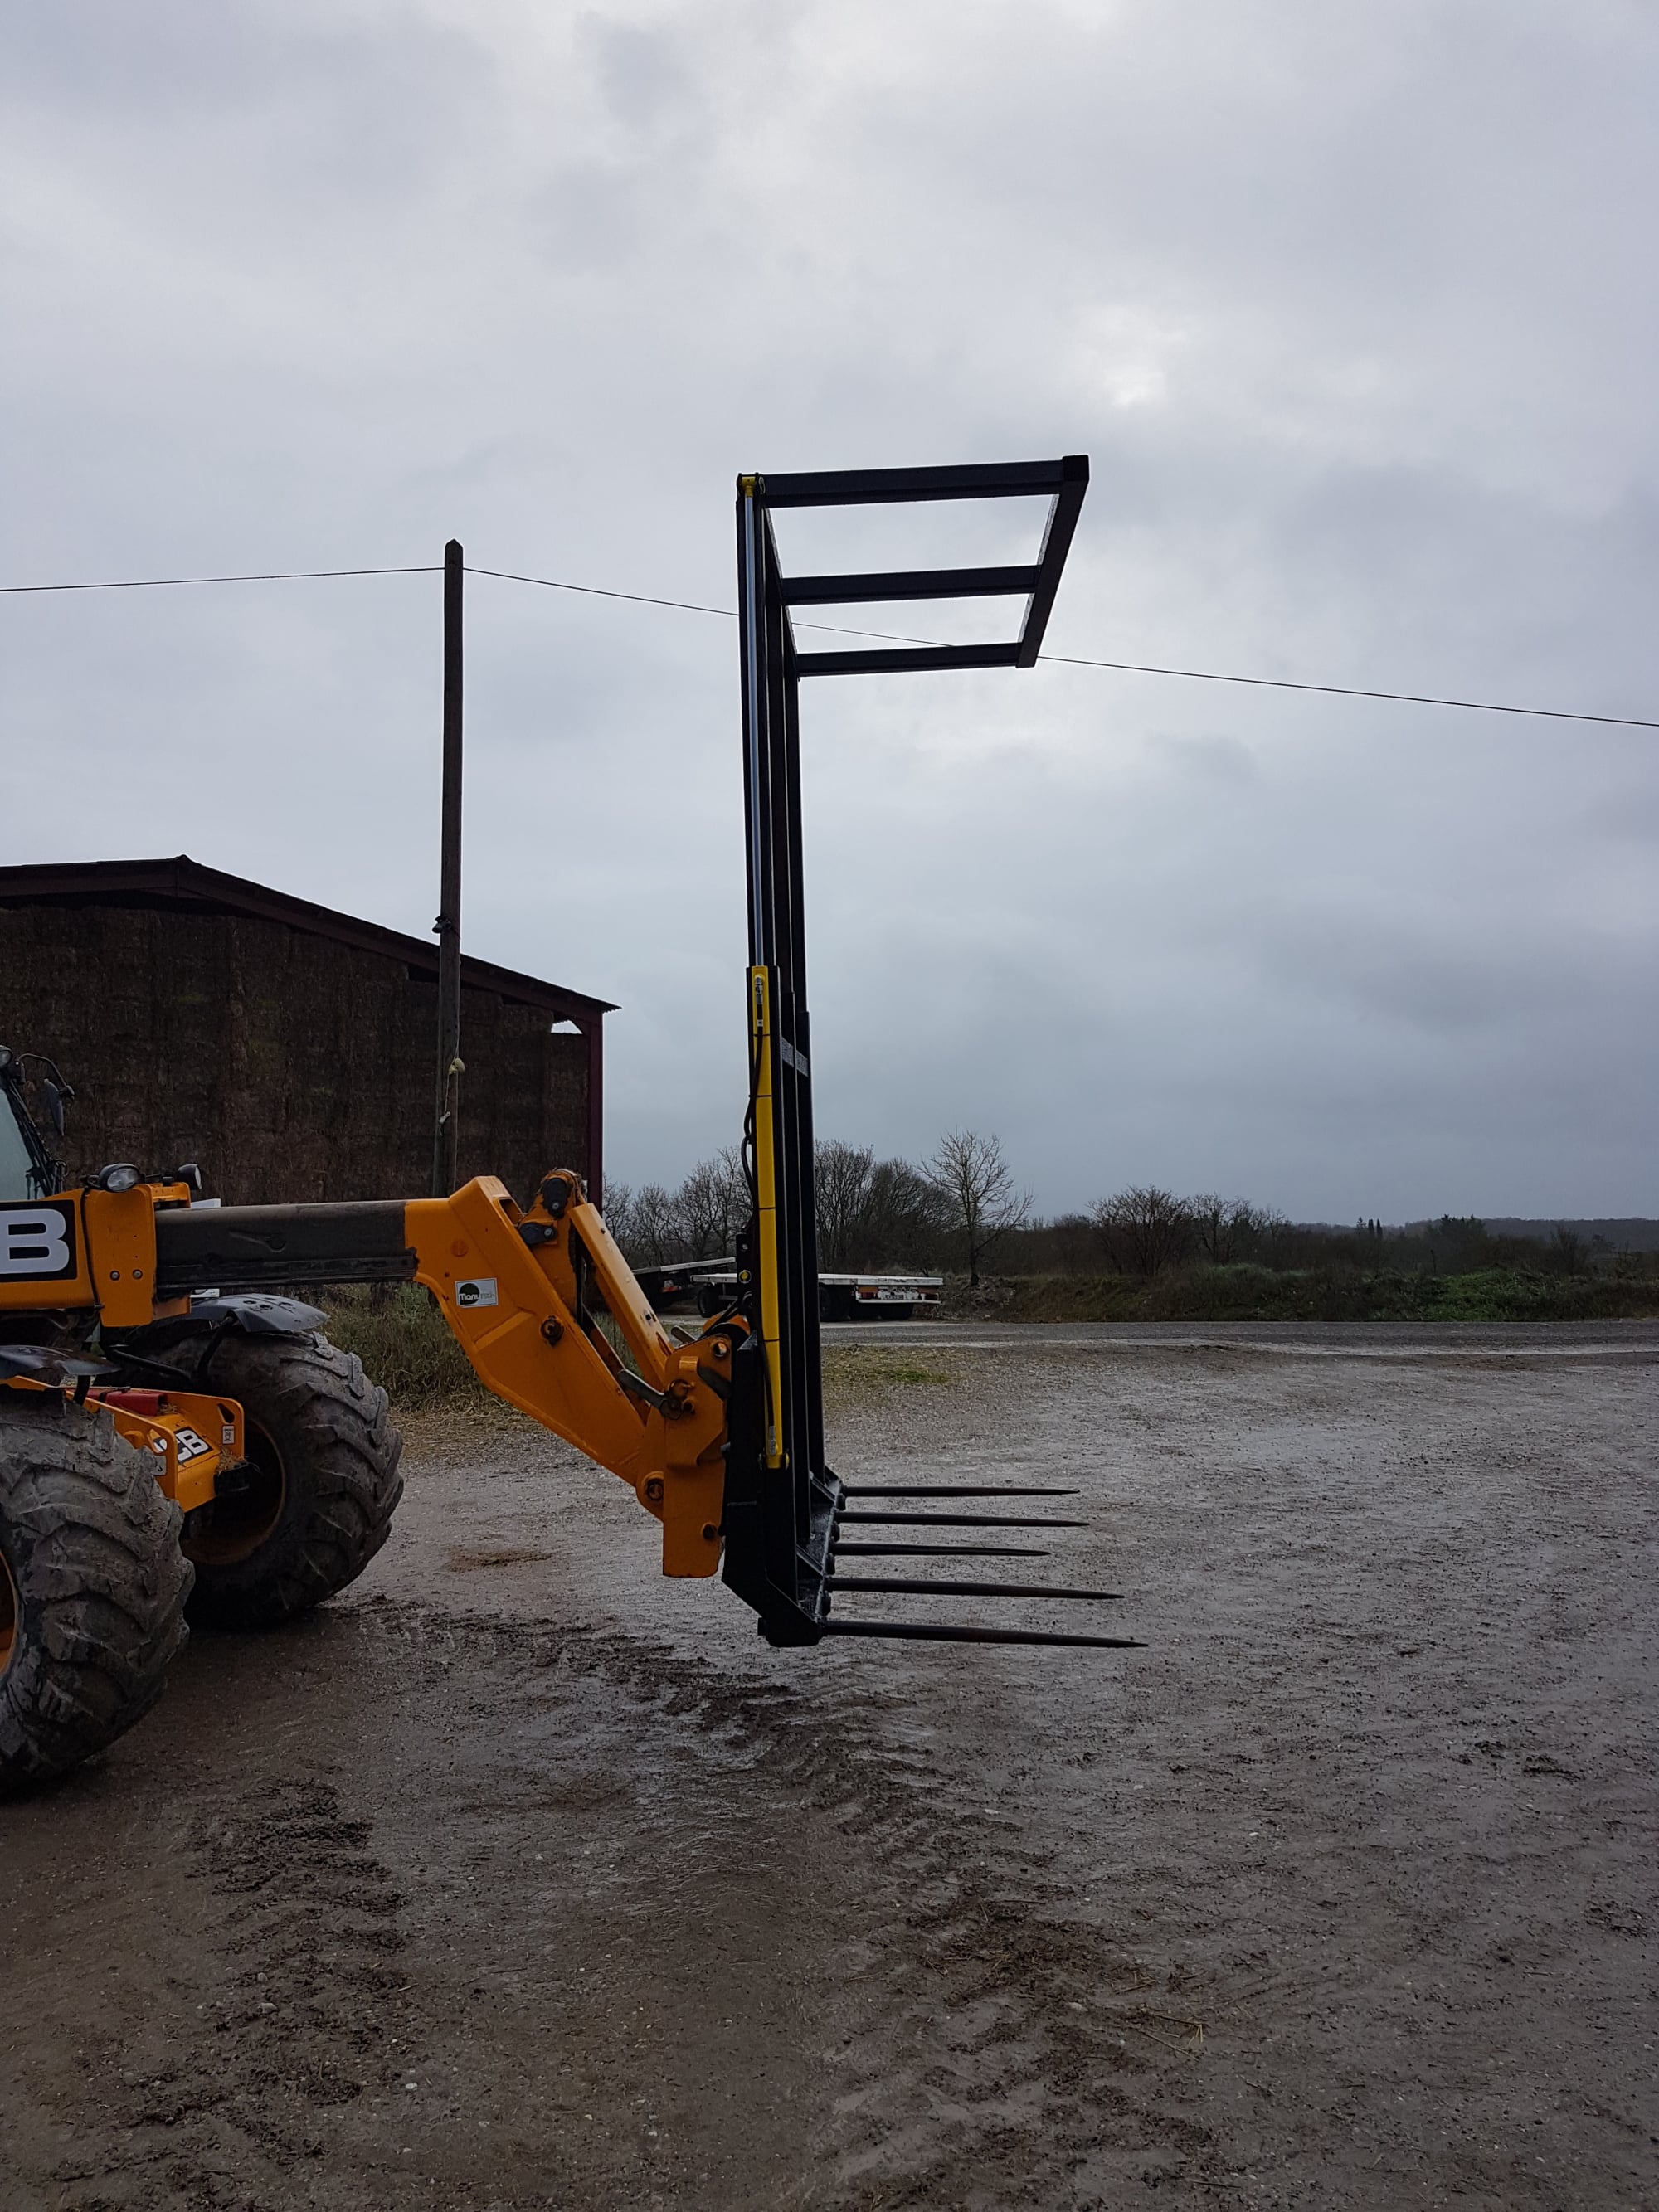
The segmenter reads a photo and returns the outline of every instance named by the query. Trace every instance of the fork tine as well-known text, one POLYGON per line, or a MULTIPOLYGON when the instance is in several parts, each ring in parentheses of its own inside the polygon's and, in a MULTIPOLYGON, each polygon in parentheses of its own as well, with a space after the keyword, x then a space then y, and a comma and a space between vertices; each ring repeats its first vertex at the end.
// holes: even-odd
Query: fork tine
POLYGON ((1146 1649, 1141 1640, 1068 1632, 997 1628, 963 1624, 957 1625, 841 1620, 832 1617, 822 1622, 823 1634, 947 1643, 1059 1645, 1113 1649, 1146 1649))
POLYGON ((887 1592, 911 1595, 984 1595, 1003 1597, 1091 1601, 1121 1600, 1125 1594, 1110 1591, 981 1581, 908 1577, 892 1578, 834 1574, 831 1579, 831 1591, 837 1595, 843 1591, 887 1592))
POLYGON ((858 1485, 843 1486, 843 1495, 848 1498, 898 1498, 927 1497, 971 1498, 1017 1497, 1050 1498, 1071 1497, 1081 1494, 1078 1488, 1012 1485, 1004 1486, 858 1485))
POLYGON ((915 1513, 902 1511, 842 1511, 837 1516, 838 1522, 933 1527, 1083 1528, 1089 1526, 1087 1521, 1041 1516, 915 1513))
POLYGON ((975 1544, 931 1545, 905 1542, 872 1542, 855 1540, 838 1541, 834 1547, 835 1557, 861 1556, 916 1556, 920 1557, 1044 1559, 1052 1555, 1046 1548, 1003 1547, 975 1544))

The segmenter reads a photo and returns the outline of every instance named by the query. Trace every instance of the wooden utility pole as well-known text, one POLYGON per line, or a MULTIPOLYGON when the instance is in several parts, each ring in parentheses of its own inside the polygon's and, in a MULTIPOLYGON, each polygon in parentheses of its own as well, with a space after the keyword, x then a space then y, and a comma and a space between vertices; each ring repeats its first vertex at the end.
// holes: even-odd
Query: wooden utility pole
POLYGON ((435 1117, 431 1192, 434 1197, 448 1197, 458 1184, 459 1080, 464 1072, 460 1054, 460 919, 463 770, 463 548, 453 539, 445 546, 442 780, 440 909, 434 927, 439 941, 435 1117))

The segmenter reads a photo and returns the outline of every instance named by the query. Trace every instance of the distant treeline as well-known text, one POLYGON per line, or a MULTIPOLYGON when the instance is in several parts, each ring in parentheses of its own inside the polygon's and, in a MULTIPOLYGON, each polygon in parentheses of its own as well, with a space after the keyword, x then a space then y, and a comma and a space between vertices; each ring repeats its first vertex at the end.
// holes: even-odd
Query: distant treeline
MULTIPOLYGON (((1395 1227, 1363 1218, 1352 1228, 1295 1223, 1273 1208, 1212 1193, 1182 1196, 1155 1185, 1131 1185, 1077 1212, 1034 1218, 995 1137, 952 1131, 925 1162, 877 1158, 872 1149, 830 1139, 817 1145, 816 1178, 821 1268, 832 1272, 920 1269, 978 1277, 987 1268, 1003 1277, 1118 1277, 1145 1285, 1171 1275, 1233 1269, 1338 1276, 1462 1276, 1504 1271, 1565 1279, 1643 1280, 1659 1273, 1659 1224, 1641 1220, 1547 1224, 1450 1216, 1395 1227)), ((752 1205, 742 1151, 734 1146, 699 1164, 678 1187, 606 1185, 606 1222, 634 1265, 648 1265, 729 1255, 752 1205)))
POLYGON ((1611 1273, 1638 1278, 1652 1270, 1657 1254, 1633 1241, 1616 1245, 1572 1224, 1536 1224, 1534 1234, 1503 1234, 1480 1217, 1454 1217, 1395 1227, 1363 1218, 1350 1229, 1295 1223, 1273 1209, 1208 1194, 1185 1199, 1155 1187, 1134 1187, 1098 1203, 1089 1212, 1030 1224, 1010 1237, 997 1259, 1000 1272, 1022 1275, 1115 1274, 1146 1280, 1180 1269, 1248 1267, 1281 1273, 1294 1272, 1449 1275, 1516 1268, 1567 1278, 1611 1273))
MULTIPOLYGON (((816 1146, 815 1177, 821 1267, 830 1272, 890 1269, 931 1269, 956 1256, 963 1239, 961 1209, 927 1168, 897 1158, 877 1160, 873 1150, 830 1139, 816 1146)), ((604 1210, 608 1226, 633 1266, 648 1266, 730 1255, 753 1204, 741 1148, 732 1146, 698 1164, 678 1186, 606 1184, 604 1210)))

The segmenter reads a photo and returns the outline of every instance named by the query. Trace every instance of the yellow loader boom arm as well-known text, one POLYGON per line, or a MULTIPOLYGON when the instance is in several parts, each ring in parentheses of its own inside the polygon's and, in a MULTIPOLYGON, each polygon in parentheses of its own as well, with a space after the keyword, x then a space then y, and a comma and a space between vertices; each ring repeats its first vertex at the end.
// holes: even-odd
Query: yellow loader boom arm
POLYGON ((484 1385, 629 1483, 642 1505, 663 1524, 663 1571, 672 1576, 713 1576, 720 1567, 726 1415, 734 1346, 745 1332, 741 1320, 720 1322, 688 1345, 671 1342, 595 1207, 585 1200, 574 1175, 547 1177, 531 1213, 523 1216, 495 1178, 477 1178, 447 1200, 413 1200, 404 1208, 405 1235, 416 1257, 415 1279, 430 1290, 484 1385), (620 1349, 591 1317, 595 1292, 621 1341, 620 1349))
POLYGON ((445 1200, 194 1209, 183 1183, 65 1192, 31 1207, 34 1225, 13 1218, 14 1263, 40 1271, 0 1278, 0 1312, 94 1308, 105 1339, 186 1315, 191 1291, 265 1289, 347 1280, 416 1280, 429 1290, 485 1386, 624 1480, 662 1526, 664 1571, 675 1576, 712 1576, 720 1564, 726 1415, 733 1356, 747 1332, 739 1317, 713 1324, 690 1345, 672 1341, 574 1173, 547 1176, 526 1213, 495 1178, 478 1177, 445 1200))

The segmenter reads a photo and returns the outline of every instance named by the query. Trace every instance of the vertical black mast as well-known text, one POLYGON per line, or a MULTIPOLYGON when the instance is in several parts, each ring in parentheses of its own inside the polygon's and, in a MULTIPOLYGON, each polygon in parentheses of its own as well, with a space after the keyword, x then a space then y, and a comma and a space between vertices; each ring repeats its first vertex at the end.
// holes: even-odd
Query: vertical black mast
POLYGON ((761 1613, 763 1632, 775 1644, 805 1643, 852 1625, 829 1620, 834 1553, 847 1493, 824 1462, 814 1181, 811 1031, 806 994, 801 822, 799 685, 803 676, 1030 665, 1035 662, 1089 477, 1084 456, 1042 463, 738 477, 737 520, 749 935, 750 1109, 744 1140, 755 1206, 739 1270, 750 1334, 734 1381, 726 1506, 726 1578, 761 1613), (1019 566, 789 578, 783 575, 770 518, 776 508, 1024 496, 1046 498, 1048 514, 1037 561, 1019 566), (1026 606, 1018 636, 1005 643, 800 653, 796 647, 791 605, 976 596, 1024 596, 1026 606))
POLYGON ((453 539, 446 544, 443 575, 443 683, 440 911, 434 927, 439 941, 434 1127, 431 1195, 447 1198, 459 1182, 459 1087, 460 1074, 460 917, 463 772, 463 548, 453 539))

